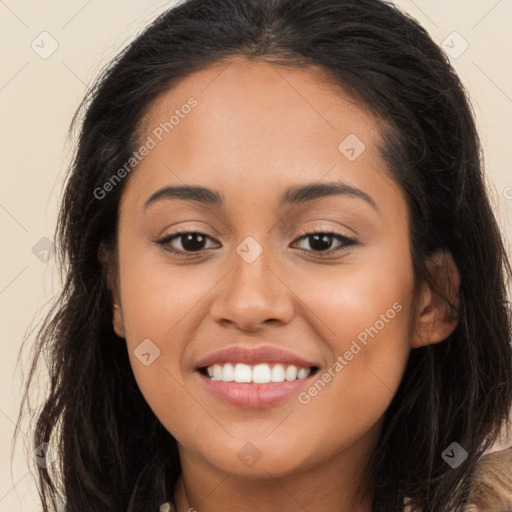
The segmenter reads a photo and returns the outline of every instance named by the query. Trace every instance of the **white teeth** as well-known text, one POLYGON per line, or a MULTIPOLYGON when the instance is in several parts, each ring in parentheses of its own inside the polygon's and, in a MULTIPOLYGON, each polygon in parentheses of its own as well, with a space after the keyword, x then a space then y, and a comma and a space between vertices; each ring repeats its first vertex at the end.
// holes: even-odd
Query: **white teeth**
POLYGON ((286 369, 285 374, 285 378, 287 381, 291 381, 296 380, 297 376, 297 367, 293 365, 289 365, 286 369))
POLYGON ((310 375, 311 371, 311 369, 309 368, 299 368, 297 372, 297 378, 300 379, 304 378, 310 375))
POLYGON ((227 363, 223 366, 222 371, 222 375, 221 380, 225 381, 226 382, 230 382, 234 380, 234 369, 232 364, 228 363, 227 363))
POLYGON ((221 380, 225 382, 249 383, 264 384, 274 382, 292 381, 305 378, 311 374, 311 368, 298 368, 294 365, 289 365, 277 364, 271 365, 266 363, 262 363, 252 366, 241 363, 226 363, 224 364, 214 364, 206 369, 209 377, 213 380, 221 380))
POLYGON ((279 364, 277 364, 273 366, 271 374, 271 381, 274 382, 283 382, 285 379, 285 371, 283 365, 279 364))
POLYGON ((216 380, 220 380, 222 376, 222 366, 219 364, 214 364, 213 367, 213 376, 216 380))
POLYGON ((257 383, 269 383, 271 380, 271 372, 270 368, 268 364, 259 364, 254 366, 252 376, 252 382, 257 383))
POLYGON ((252 378, 252 370, 250 366, 242 363, 238 363, 235 367, 234 372, 234 381, 238 383, 250 383, 252 378))

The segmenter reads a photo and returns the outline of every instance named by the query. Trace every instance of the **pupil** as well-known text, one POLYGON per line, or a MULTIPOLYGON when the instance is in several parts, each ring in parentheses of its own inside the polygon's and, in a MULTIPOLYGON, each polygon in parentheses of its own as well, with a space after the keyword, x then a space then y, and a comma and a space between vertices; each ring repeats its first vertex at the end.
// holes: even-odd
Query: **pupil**
POLYGON ((190 251, 195 251, 203 249, 205 238, 204 236, 198 233, 189 233, 191 234, 182 235, 182 245, 185 250, 190 251), (194 241, 195 237, 198 240, 194 241))
MULTIPOLYGON (((205 241, 205 237, 199 233, 190 233, 182 236, 182 244, 183 248, 187 251, 195 251, 202 250, 205 241)), ((322 235, 313 235, 310 244, 313 250, 321 251, 328 250, 331 244, 331 235, 324 234, 322 235)))
POLYGON ((312 236, 313 240, 310 244, 312 249, 321 251, 329 249, 331 244, 331 235, 327 235, 325 234, 323 235, 314 235, 312 236))

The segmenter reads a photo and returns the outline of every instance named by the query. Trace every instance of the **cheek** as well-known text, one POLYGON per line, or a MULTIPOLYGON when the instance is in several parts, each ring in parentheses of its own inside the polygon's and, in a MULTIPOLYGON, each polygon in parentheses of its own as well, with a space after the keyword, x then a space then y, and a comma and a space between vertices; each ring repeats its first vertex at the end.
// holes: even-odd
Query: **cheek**
POLYGON ((215 282, 216 277, 211 270, 203 266, 201 271, 195 264, 177 266, 166 263, 165 256, 158 248, 146 246, 136 239, 129 243, 129 237, 126 235, 125 250, 123 254, 123 243, 120 244, 120 273, 122 300, 125 325, 127 333, 127 341, 134 343, 145 338, 165 340, 174 347, 180 343, 180 333, 184 331, 184 327, 190 324, 190 320, 194 315, 194 310, 202 303, 215 282))
POLYGON ((390 253, 389 258, 347 265, 336 268, 329 274, 319 271, 315 275, 296 281, 304 287, 299 293, 307 299, 308 304, 321 321, 316 323, 324 326, 322 330, 325 340, 332 349, 333 357, 344 354, 354 346, 353 352, 357 352, 357 344, 362 348, 357 358, 347 354, 347 358, 358 362, 352 366, 372 367, 386 361, 393 365, 395 358, 391 357, 393 353, 408 352, 411 339, 413 323, 412 313, 413 279, 412 265, 409 259, 403 259, 398 264, 390 253))
POLYGON ((411 261, 403 259, 399 265, 390 253, 390 258, 365 264, 358 264, 336 267, 329 273, 322 271, 297 279, 295 291, 307 305, 309 324, 313 323, 332 354, 327 370, 318 375, 318 385, 305 395, 303 402, 319 408, 318 413, 329 402, 342 404, 355 421, 367 421, 364 414, 377 417, 384 413, 400 382, 408 358, 413 330, 413 277, 411 261))
POLYGON ((181 383, 182 362, 187 352, 189 342, 198 326, 197 315, 200 308, 204 319, 203 301, 215 283, 215 276, 207 270, 200 272, 191 265, 172 269, 146 248, 136 248, 136 243, 125 243, 124 250, 121 242, 120 247, 120 275, 123 315, 127 347, 134 376, 142 393, 150 405, 158 407, 159 400, 166 403, 165 407, 168 414, 172 414, 176 407, 169 407, 169 396, 177 407, 188 398, 182 392, 181 383))

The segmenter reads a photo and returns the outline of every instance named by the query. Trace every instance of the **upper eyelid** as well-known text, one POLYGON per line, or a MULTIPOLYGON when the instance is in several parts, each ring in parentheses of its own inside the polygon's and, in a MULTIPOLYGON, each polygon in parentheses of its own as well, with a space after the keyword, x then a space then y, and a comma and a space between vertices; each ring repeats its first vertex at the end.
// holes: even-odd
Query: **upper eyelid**
MULTIPOLYGON (((319 251, 319 252, 302 249, 303 252, 312 252, 318 254, 319 256, 323 255, 327 256, 333 252, 336 253, 341 253, 350 246, 358 245, 359 243, 356 239, 347 236, 332 229, 308 229, 306 228, 302 230, 301 234, 294 238, 293 242, 294 244, 302 240, 315 235, 316 234, 327 234, 338 239, 341 243, 339 247, 334 249, 330 249, 327 251, 319 251)), ((167 244, 185 234, 196 233, 206 237, 215 242, 219 243, 216 239, 204 231, 196 229, 184 228, 164 236, 157 240, 157 243, 163 246, 167 244)), ((192 255, 198 255, 207 250, 206 248, 200 251, 187 251, 179 249, 169 249, 170 251, 183 256, 192 255)))
MULTIPOLYGON (((329 228, 324 229, 312 229, 302 230, 298 236, 293 241, 317 234, 329 234, 333 236, 338 236, 344 239, 350 240, 354 240, 353 237, 345 235, 336 231, 336 230, 329 228)), ((195 233, 200 234, 209 238, 212 240, 216 240, 215 238, 204 231, 199 229, 195 229, 185 228, 186 229, 176 231, 167 235, 162 236, 157 240, 168 240, 176 238, 179 238, 180 235, 195 233)))

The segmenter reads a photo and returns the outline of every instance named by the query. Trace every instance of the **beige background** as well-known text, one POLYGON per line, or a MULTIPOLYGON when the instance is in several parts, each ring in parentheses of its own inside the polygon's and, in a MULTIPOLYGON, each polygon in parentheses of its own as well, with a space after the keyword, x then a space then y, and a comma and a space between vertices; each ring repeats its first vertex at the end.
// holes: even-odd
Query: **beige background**
MULTIPOLYGON (((21 0, 0 0, 1 52, 2 66, 0 71, 1 147, 0 225, 2 232, 0 279, 0 298, 2 350, 0 360, 0 512, 40 510, 36 489, 25 458, 33 449, 25 434, 21 434, 11 463, 12 438, 21 395, 21 382, 26 372, 31 341, 30 337, 18 368, 16 362, 22 340, 30 326, 45 313, 50 299, 60 290, 54 257, 45 262, 46 238, 52 239, 63 180, 70 153, 66 140, 67 128, 87 86, 105 64, 149 21, 173 2, 132 0, 127 1, 67 0, 38 2, 21 0), (31 47, 32 41, 39 52, 52 48, 49 36, 39 36, 47 31, 58 44, 57 50, 45 60, 31 47)), ((512 158, 512 73, 511 44, 512 0, 399 0, 398 4, 423 24, 438 43, 446 42, 454 64, 471 96, 484 146, 489 184, 492 189, 497 212, 509 246, 512 235, 512 174, 509 169, 512 158)), ((42 374, 39 397, 44 391, 45 380, 42 374)))

